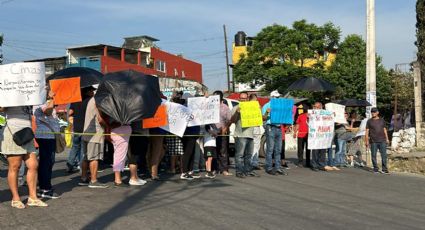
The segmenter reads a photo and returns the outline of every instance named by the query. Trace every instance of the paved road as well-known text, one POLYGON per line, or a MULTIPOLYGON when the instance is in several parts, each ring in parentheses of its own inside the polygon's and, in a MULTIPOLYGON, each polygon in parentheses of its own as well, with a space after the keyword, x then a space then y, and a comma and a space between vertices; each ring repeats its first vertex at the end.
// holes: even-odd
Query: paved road
MULTIPOLYGON (((151 182, 144 186, 136 188, 124 188, 92 189, 77 186, 78 174, 66 175, 64 157, 59 155, 58 162, 55 167, 53 184, 57 192, 63 195, 60 199, 48 201, 49 208, 28 208, 24 210, 17 210, 9 207, 10 196, 6 183, 6 171, 4 166, 0 166, 0 229, 218 229, 425 229, 425 177, 404 174, 378 175, 364 170, 351 168, 336 172, 316 172, 303 168, 290 168, 290 176, 272 176, 261 173, 261 177, 243 179, 218 177, 214 180, 202 179, 189 182, 180 180, 175 176, 164 182, 151 182)), ((100 174, 100 180, 104 182, 112 182, 112 174, 110 169, 100 174)), ((26 188, 22 188, 22 193, 27 193, 26 188)))

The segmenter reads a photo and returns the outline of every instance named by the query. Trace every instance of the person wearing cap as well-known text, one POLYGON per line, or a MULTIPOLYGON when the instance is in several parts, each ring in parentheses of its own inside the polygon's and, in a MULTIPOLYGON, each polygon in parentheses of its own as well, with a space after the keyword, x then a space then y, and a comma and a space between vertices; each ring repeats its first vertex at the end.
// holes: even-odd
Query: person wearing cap
MULTIPOLYGON (((266 146, 267 146, 265 167, 266 173, 273 175, 279 174, 282 175, 288 175, 285 171, 281 169, 281 159, 282 137, 282 133, 281 129, 280 124, 271 124, 270 113, 272 113, 271 107, 271 103, 270 101, 264 105, 262 109, 263 121, 265 121, 265 126, 264 124, 266 136, 266 146), (274 170, 273 167, 273 156, 274 158, 274 170)), ((276 89, 270 93, 270 98, 279 98, 281 95, 276 89)))
POLYGON ((372 158, 373 169, 374 173, 380 173, 379 168, 377 162, 377 151, 379 150, 382 160, 382 169, 381 173, 388 174, 389 172, 387 166, 387 155, 386 148, 388 143, 389 145, 389 140, 385 123, 384 119, 380 118, 378 109, 375 107, 371 109, 372 118, 367 121, 366 128, 366 147, 370 146, 372 158))

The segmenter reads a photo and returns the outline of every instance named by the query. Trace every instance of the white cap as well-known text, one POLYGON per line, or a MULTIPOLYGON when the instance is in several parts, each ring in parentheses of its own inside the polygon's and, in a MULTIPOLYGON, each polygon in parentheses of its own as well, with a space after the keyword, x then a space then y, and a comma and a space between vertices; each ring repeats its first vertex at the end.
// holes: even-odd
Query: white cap
POLYGON ((279 97, 282 95, 276 90, 275 90, 270 93, 270 97, 279 97))

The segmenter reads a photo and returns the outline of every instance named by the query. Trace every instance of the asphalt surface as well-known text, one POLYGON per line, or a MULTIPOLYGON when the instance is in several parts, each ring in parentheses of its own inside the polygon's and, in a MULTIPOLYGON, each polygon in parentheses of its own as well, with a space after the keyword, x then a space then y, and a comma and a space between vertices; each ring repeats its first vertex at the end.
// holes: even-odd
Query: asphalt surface
MULTIPOLYGON (((338 172, 314 172, 305 168, 296 168, 290 163, 289 176, 270 176, 259 170, 261 177, 243 179, 219 176, 215 179, 200 179, 192 181, 181 181, 177 175, 161 182, 152 182, 140 187, 112 188, 113 175, 110 168, 99 174, 99 181, 110 183, 111 187, 107 189, 93 189, 78 186, 78 173, 69 175, 65 171, 65 157, 62 153, 58 158, 55 166, 53 184, 57 192, 63 196, 59 199, 48 200, 49 208, 41 208, 27 207, 24 211, 10 208, 10 195, 6 180, 6 166, 0 165, 0 229, 194 229, 375 229, 425 229, 425 177, 408 174, 399 174, 395 173, 390 175, 374 174, 365 170, 356 168, 348 168, 338 172)), ((22 195, 27 195, 27 188, 23 186, 20 190, 22 195)))

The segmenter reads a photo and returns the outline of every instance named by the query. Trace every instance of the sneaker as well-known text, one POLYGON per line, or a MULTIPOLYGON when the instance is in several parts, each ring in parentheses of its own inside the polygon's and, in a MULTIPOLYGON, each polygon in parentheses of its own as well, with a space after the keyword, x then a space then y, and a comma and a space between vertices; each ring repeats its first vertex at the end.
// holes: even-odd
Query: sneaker
POLYGON ((245 178, 245 177, 244 173, 238 172, 236 173, 236 177, 241 178, 245 178))
POLYGON ((288 174, 285 170, 279 169, 275 171, 277 172, 276 173, 280 175, 288 175, 288 174))
POLYGON ((101 183, 97 181, 95 182, 91 182, 90 180, 88 187, 91 188, 108 188, 109 186, 107 184, 101 183))
POLYGON ((253 166, 253 170, 262 170, 262 167, 257 165, 258 166, 253 166))
POLYGON ((285 169, 290 169, 290 168, 287 163, 286 163, 281 166, 285 169))
POLYGON ((80 182, 77 184, 80 186, 88 186, 90 182, 88 178, 84 179, 85 180, 81 179, 80 178, 80 182))
POLYGON ((376 173, 374 174, 380 173, 379 169, 373 169, 373 173, 376 173))
POLYGON ((206 178, 208 178, 212 179, 216 177, 216 175, 215 174, 211 172, 207 172, 205 175, 206 178))
POLYGON ((129 181, 129 185, 134 186, 139 186, 143 185, 147 183, 148 182, 142 179, 138 178, 139 179, 135 180, 130 179, 129 181))
POLYGON ((276 172, 273 170, 267 170, 266 173, 270 175, 276 175, 276 172))
POLYGON ((201 174, 198 172, 192 172, 190 175, 195 179, 201 178, 201 174))
POLYGON ((193 180, 194 178, 188 173, 182 173, 180 177, 180 179, 185 180, 193 180))
POLYGON ((53 199, 57 199, 61 197, 57 194, 52 191, 54 190, 44 190, 40 195, 41 198, 53 199))
POLYGON ((380 173, 388 175, 389 174, 390 174, 388 170, 383 170, 381 171, 380 172, 380 173))
POLYGON ((248 172, 247 175, 247 176, 254 177, 260 177, 260 175, 254 171, 250 171, 252 172, 248 172))

